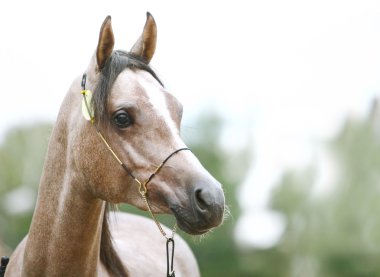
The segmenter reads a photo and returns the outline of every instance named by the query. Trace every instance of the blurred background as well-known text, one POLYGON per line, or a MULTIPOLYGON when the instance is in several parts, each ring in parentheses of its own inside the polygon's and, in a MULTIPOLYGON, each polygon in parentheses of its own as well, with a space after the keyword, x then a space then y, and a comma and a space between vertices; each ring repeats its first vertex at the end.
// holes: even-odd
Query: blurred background
MULTIPOLYGON (((167 87, 184 104, 183 138, 205 166, 224 186, 227 201, 231 214, 222 226, 200 240, 181 233, 188 240, 198 259, 203 276, 380 276, 380 146, 380 109, 378 99, 380 88, 380 2, 376 1, 137 1, 20 1, 0 2, 0 23, 2 37, 0 43, 0 255, 9 254, 28 231, 49 136, 61 102, 73 79, 84 72, 96 47, 100 26, 107 14, 112 16, 117 49, 130 49, 144 27, 146 10, 152 13, 158 25, 158 45, 152 64, 167 87)), ((123 206, 123 210, 140 213, 134 208, 123 206)))

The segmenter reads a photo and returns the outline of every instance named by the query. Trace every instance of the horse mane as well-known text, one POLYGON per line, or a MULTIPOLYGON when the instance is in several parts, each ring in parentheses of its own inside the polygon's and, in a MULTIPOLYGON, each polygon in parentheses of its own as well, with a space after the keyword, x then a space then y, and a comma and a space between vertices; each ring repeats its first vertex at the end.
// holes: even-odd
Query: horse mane
POLYGON ((110 232, 108 220, 109 220, 109 213, 111 209, 111 204, 107 203, 105 207, 104 215, 103 219, 102 228, 100 248, 100 259, 102 263, 108 272, 113 274, 113 276, 118 277, 127 277, 129 276, 127 271, 123 265, 117 253, 114 248, 113 243, 112 236, 110 232))
MULTIPOLYGON (((119 50, 113 52, 109 59, 106 62, 104 66, 100 71, 100 77, 94 92, 92 103, 96 120, 99 124, 104 123, 108 120, 107 112, 108 96, 113 84, 120 73, 127 68, 135 70, 138 69, 149 72, 163 87, 163 85, 156 74, 144 59, 129 53, 119 50)), ((128 273, 114 248, 112 237, 109 227, 109 214, 111 210, 111 204, 107 203, 105 208, 102 226, 101 242, 100 247, 100 260, 109 273, 116 277, 128 277, 128 273)))

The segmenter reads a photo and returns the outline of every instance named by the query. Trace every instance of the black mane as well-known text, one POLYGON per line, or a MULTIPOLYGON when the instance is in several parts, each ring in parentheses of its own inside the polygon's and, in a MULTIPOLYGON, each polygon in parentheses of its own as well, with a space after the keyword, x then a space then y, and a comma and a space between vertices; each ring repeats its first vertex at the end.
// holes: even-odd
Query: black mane
POLYGON ((145 60, 140 57, 124 51, 120 50, 115 50, 106 62, 104 66, 100 71, 100 77, 97 85, 95 89, 93 97, 92 104, 94 108, 94 114, 97 122, 104 122, 107 118, 107 110, 108 96, 111 89, 118 75, 124 70, 128 68, 134 70, 138 69, 143 70, 149 72, 163 87, 162 83, 156 74, 145 60))

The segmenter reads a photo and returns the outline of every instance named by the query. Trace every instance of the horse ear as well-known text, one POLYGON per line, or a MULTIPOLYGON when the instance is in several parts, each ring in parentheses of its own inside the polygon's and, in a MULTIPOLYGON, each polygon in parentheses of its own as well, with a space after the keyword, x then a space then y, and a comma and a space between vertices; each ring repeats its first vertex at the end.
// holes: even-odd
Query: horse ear
POLYGON ((111 22, 111 16, 107 16, 104 21, 101 27, 97 49, 96 54, 97 61, 98 67, 99 70, 103 68, 107 60, 111 55, 113 50, 114 44, 114 37, 111 22))
POLYGON ((149 63, 153 56, 155 51, 157 38, 157 29, 155 21, 152 15, 148 12, 147 13, 147 17, 146 24, 145 24, 143 32, 132 48, 131 53, 138 56, 143 58, 144 59, 149 63))

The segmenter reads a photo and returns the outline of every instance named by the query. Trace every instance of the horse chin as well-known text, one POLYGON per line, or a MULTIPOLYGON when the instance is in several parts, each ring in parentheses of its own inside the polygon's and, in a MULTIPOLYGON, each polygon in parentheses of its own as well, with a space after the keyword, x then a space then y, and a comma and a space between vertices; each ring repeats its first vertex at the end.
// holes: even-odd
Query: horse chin
POLYGON ((192 214, 192 212, 179 206, 173 206, 175 207, 171 207, 172 212, 176 218, 178 227, 183 231, 191 235, 201 235, 207 233, 211 228, 216 226, 209 226, 209 224, 204 221, 196 216, 192 214))
POLYGON ((177 224, 179 228, 180 229, 185 232, 191 235, 201 235, 206 233, 210 230, 208 229, 202 230, 198 229, 195 229, 194 226, 193 226, 187 222, 183 220, 178 220, 177 218, 177 224))

